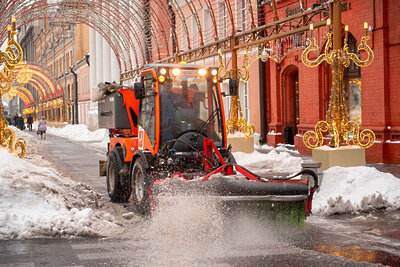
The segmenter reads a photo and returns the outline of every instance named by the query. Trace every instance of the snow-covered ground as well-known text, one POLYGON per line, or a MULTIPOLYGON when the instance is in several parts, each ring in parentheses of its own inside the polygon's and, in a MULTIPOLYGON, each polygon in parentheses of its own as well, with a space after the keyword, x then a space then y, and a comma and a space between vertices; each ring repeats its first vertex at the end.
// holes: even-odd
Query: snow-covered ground
MULTIPOLYGON (((75 182, 59 173, 48 161, 44 160, 40 141, 35 140, 30 134, 16 130, 17 136, 23 136, 29 145, 27 157, 23 160, 15 157, 7 152, 4 148, 0 148, 0 239, 15 238, 26 238, 44 236, 99 235, 106 233, 110 228, 118 226, 113 216, 108 213, 106 209, 102 209, 102 198, 89 187, 81 183, 75 182)), ((400 180, 390 174, 381 172, 372 167, 332 167, 324 172, 323 181, 319 191, 314 195, 313 210, 314 215, 329 215, 333 214, 366 212, 376 209, 400 209, 400 180)), ((234 155, 238 163, 258 173, 277 172, 295 173, 301 169, 302 159, 284 151, 273 150, 267 154, 256 152, 249 154, 237 152, 234 155)), ((49 128, 48 133, 99 147, 105 147, 108 140, 107 132, 103 129, 93 132, 88 131, 87 127, 83 125, 69 125, 63 128, 49 128)))
POLYGON ((108 136, 108 131, 105 129, 99 129, 93 132, 88 130, 87 126, 82 124, 72 125, 69 124, 62 128, 48 127, 47 133, 62 137, 67 138, 71 140, 84 142, 99 143, 99 145, 106 145, 109 139, 108 136))
POLYGON ((72 180, 64 176, 53 167, 51 163, 43 158, 43 148, 41 143, 28 134, 20 131, 13 127, 18 137, 23 137, 29 146, 25 159, 20 159, 9 153, 5 148, 0 146, 0 239, 15 238, 19 239, 35 237, 56 236, 102 236, 120 227, 115 219, 104 206, 101 196, 87 185, 72 180))
MULTIPOLYGON (((93 146, 106 148, 106 146, 109 141, 108 131, 105 129, 99 129, 93 132, 88 130, 87 126, 83 124, 73 125, 69 124, 65 124, 65 127, 60 128, 56 127, 47 127, 46 133, 58 136, 69 139, 73 141, 84 142, 89 142, 93 146)), ((34 122, 33 129, 36 130, 37 128, 37 122, 34 122)))

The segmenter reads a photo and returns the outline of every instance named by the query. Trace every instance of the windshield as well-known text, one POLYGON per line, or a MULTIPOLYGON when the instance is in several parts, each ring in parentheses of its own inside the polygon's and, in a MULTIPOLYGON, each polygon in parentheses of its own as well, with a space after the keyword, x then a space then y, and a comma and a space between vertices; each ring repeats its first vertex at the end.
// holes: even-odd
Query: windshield
POLYGON ((223 128, 220 106, 217 90, 217 85, 209 79, 198 76, 195 71, 183 70, 181 74, 177 77, 167 80, 162 84, 160 84, 161 125, 161 145, 170 140, 179 138, 179 136, 188 131, 200 132, 207 137, 214 139, 215 146, 222 146, 223 128))

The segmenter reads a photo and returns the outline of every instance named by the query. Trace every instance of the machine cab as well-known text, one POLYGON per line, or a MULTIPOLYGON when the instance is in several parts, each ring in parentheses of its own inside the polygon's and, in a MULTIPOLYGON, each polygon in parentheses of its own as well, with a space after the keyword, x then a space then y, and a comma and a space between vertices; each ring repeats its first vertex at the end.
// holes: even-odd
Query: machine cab
POLYGON ((139 123, 142 133, 139 132, 139 139, 143 138, 143 147, 155 153, 166 145, 174 143, 172 147, 178 151, 184 151, 191 150, 191 146, 201 150, 203 145, 202 141, 204 137, 213 138, 216 147, 226 147, 225 121, 219 84, 217 78, 217 69, 213 68, 206 69, 191 65, 147 65, 141 75, 141 82, 135 85, 135 96, 140 99, 139 114, 139 123))

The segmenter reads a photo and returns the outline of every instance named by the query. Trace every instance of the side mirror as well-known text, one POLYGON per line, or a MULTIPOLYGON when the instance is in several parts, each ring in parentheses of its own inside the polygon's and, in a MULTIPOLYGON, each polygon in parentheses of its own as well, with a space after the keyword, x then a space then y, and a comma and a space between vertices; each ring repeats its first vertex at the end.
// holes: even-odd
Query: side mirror
POLYGON ((143 99, 145 96, 144 83, 142 82, 136 82, 138 83, 134 83, 134 88, 135 98, 138 99, 143 99))

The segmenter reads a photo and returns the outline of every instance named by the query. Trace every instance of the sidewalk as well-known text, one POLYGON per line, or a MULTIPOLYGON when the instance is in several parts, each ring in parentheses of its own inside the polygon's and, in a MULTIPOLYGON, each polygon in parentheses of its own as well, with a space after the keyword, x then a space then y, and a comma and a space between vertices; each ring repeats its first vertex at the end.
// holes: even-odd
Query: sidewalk
MULTIPOLYGON (((367 163, 366 166, 369 167, 373 167, 382 172, 390 173, 396 177, 400 179, 400 164, 396 164, 376 163, 367 163)), ((310 160, 312 159, 311 155, 300 154, 297 152, 291 151, 289 147, 287 150, 282 151, 278 150, 278 152, 287 152, 291 154, 293 156, 300 157, 304 160, 310 160)), ((271 149, 259 148, 255 148, 258 152, 263 153, 268 153, 272 150, 271 149)))

